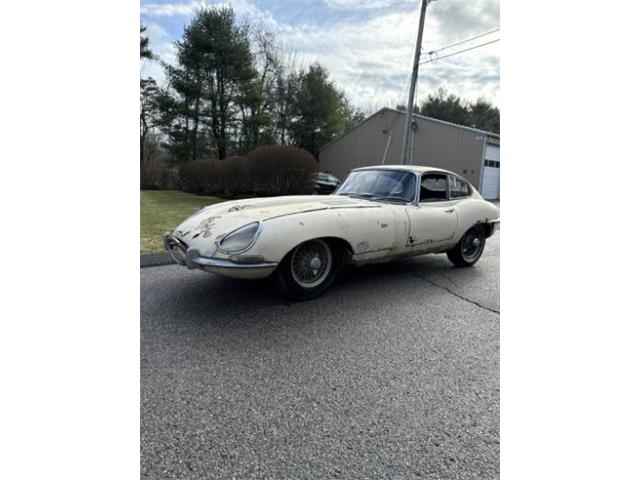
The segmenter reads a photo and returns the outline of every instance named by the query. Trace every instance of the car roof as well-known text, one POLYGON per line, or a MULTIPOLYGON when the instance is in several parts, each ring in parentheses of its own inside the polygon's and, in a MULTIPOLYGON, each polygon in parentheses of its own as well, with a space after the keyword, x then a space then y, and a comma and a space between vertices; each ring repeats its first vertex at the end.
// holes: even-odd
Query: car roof
POLYGON ((412 172, 421 174, 427 172, 435 172, 450 173, 455 175, 455 173, 444 169, 434 167, 414 165, 375 165, 371 166, 361 167, 353 170, 353 171, 374 170, 391 170, 412 172))

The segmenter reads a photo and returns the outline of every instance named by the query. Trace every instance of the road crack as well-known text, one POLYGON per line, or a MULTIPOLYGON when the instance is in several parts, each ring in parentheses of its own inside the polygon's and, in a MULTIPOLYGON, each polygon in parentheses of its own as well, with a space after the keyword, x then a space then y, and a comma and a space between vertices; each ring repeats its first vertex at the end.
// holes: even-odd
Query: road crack
POLYGON ((444 290, 450 294, 464 301, 475 305, 484 310, 500 315, 500 311, 491 308, 483 305, 476 301, 463 296, 443 285, 441 285, 431 280, 418 275, 414 275, 418 278, 428 283, 437 288, 444 290))

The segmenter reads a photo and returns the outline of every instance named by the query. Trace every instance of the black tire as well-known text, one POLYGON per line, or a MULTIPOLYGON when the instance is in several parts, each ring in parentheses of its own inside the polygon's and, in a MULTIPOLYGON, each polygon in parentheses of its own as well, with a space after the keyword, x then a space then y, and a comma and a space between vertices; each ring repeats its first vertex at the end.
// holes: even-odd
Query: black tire
POLYGON ((458 243, 451 250, 447 251, 447 255, 450 261, 455 265, 459 267, 469 267, 475 264, 479 259, 483 252, 486 240, 485 230, 481 225, 477 225, 467 230, 458 243))
POLYGON ((279 288, 286 297, 296 300, 306 300, 314 298, 325 292, 335 280, 341 264, 341 256, 339 251, 324 239, 313 239, 299 245, 286 255, 280 264, 276 273, 276 280, 279 288))

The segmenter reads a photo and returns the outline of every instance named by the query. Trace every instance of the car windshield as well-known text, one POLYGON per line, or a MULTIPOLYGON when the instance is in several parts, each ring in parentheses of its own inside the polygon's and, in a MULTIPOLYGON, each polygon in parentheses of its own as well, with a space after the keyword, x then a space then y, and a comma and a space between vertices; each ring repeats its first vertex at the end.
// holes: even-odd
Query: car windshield
POLYGON ((387 170, 362 170, 352 172, 338 190, 336 194, 376 200, 387 201, 410 202, 414 200, 415 194, 415 175, 410 172, 387 170))

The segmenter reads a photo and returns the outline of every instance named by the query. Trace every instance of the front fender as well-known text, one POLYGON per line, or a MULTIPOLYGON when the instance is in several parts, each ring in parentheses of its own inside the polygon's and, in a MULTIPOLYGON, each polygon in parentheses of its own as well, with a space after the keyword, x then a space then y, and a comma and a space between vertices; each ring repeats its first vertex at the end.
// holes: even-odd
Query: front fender
POLYGON ((251 250, 251 254, 260 255, 270 261, 280 262, 292 249, 304 242, 315 238, 332 237, 346 241, 351 247, 355 259, 373 258, 379 256, 386 256, 396 245, 397 216, 389 208, 376 206, 367 208, 332 209, 288 215, 264 221, 262 233, 251 250))

